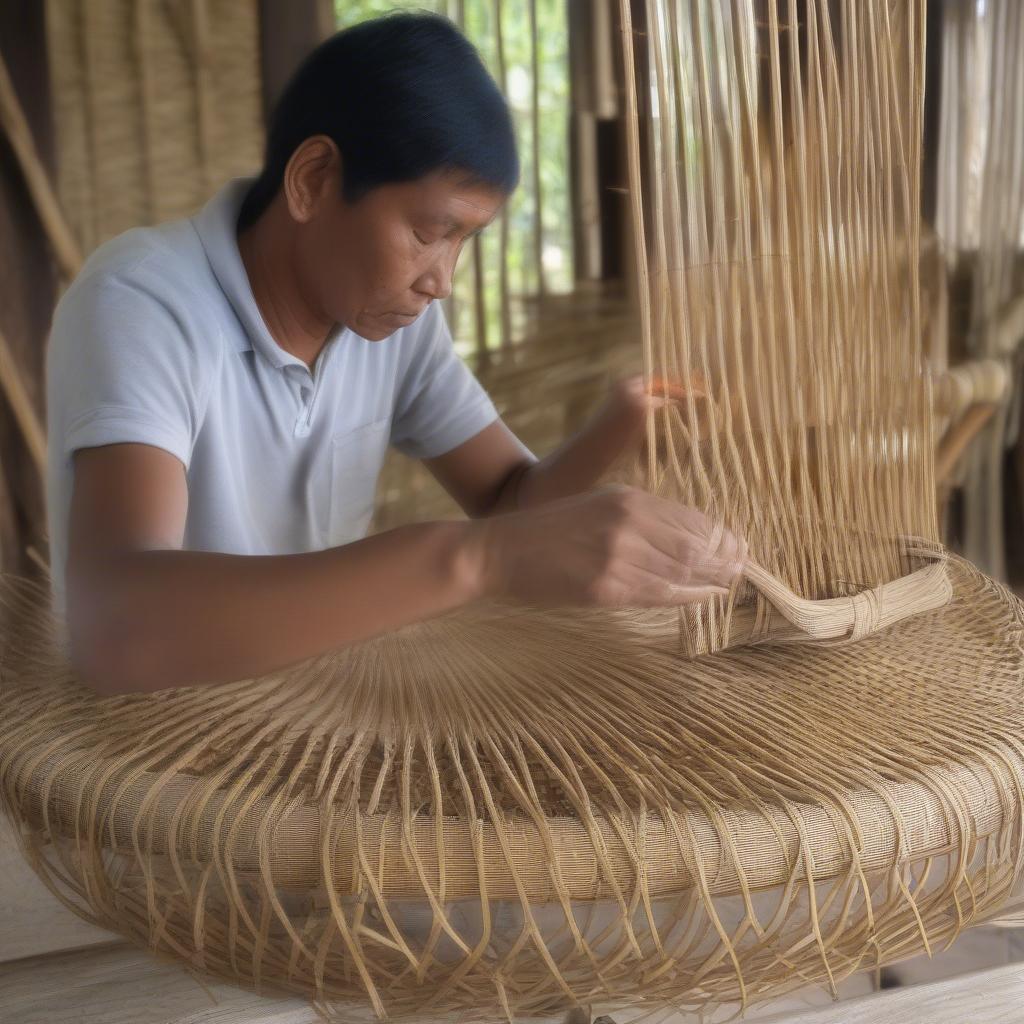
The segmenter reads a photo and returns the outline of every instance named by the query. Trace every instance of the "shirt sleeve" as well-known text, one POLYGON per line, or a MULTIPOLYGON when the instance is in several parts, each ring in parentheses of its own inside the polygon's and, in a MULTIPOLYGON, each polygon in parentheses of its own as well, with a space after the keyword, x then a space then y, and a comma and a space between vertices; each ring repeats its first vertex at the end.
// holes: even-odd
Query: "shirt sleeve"
POLYGON ((117 443, 137 442, 156 446, 173 454, 188 468, 201 420, 205 376, 193 333, 178 314, 137 283, 114 278, 84 282, 57 310, 47 355, 47 395, 52 456, 67 459, 77 449, 117 443))
POLYGON ((434 302, 424 315, 424 323, 414 342, 415 350, 398 389, 391 435, 391 444, 405 455, 422 459, 435 457, 456 448, 496 420, 499 414, 488 394, 454 349, 451 334, 440 305, 434 302))

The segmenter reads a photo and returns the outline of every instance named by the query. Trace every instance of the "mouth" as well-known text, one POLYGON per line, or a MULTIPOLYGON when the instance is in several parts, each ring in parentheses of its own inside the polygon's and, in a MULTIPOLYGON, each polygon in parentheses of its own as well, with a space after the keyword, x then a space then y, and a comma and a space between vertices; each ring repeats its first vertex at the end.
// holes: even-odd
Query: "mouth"
POLYGON ((398 320, 405 322, 410 322, 418 318, 424 310, 420 310, 415 312, 392 311, 382 315, 385 317, 398 320))

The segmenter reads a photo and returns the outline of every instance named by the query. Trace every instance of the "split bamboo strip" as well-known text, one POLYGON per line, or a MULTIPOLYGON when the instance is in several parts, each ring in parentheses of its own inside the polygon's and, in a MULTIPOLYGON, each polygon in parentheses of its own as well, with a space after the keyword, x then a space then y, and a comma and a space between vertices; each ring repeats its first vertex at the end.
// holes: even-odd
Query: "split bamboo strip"
MULTIPOLYGON (((912 3, 891 14, 875 4, 786 4, 683 5, 657 0, 647 5, 651 81, 642 83, 651 110, 652 188, 642 195, 637 123, 631 118, 631 189, 638 247, 645 372, 651 377, 704 382, 661 412, 649 439, 646 484, 720 518, 749 539, 755 561, 807 598, 827 598, 894 579, 909 571, 900 535, 937 540, 929 382, 922 372, 918 266, 923 43, 920 5, 912 3)), ((687 613, 687 629, 705 637, 712 648, 728 641, 726 626, 734 608, 716 604, 687 613)))
POLYGON ((15 359, 4 335, 0 332, 0 384, 41 478, 45 478, 47 454, 45 429, 30 398, 15 359))
POLYGON ((0 125, 17 160, 38 215, 63 277, 69 280, 77 274, 83 261, 74 237, 68 226, 47 174, 37 153, 33 137, 16 94, 4 61, 0 57, 0 125))

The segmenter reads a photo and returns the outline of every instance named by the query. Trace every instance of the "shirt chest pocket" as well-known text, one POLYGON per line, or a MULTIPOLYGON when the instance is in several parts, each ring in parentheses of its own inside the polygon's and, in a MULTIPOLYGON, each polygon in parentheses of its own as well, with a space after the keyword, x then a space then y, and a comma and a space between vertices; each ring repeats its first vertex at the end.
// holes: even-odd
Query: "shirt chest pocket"
POLYGON ((365 536, 373 515, 377 481, 386 453, 390 435, 391 417, 385 417, 332 438, 330 456, 330 485, 328 527, 328 546, 335 546, 351 542, 365 536))

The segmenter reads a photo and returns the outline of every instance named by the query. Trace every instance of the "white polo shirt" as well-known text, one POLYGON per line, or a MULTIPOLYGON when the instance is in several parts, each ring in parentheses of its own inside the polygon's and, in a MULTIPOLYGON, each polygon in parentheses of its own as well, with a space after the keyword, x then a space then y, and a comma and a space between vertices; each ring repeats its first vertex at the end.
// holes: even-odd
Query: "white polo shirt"
POLYGON ((364 536, 372 515, 376 482, 389 442, 408 456, 427 458, 449 451, 480 431, 498 417, 491 400, 456 353, 441 307, 432 302, 418 320, 376 343, 339 326, 333 331, 312 372, 303 361, 283 350, 271 336, 256 305, 237 245, 235 224, 249 178, 229 182, 192 218, 125 232, 96 249, 56 307, 47 356, 48 460, 48 511, 55 608, 63 612, 68 523, 73 476, 72 453, 79 448, 123 442, 142 442, 172 452, 185 466, 189 496, 184 545, 187 549, 245 554, 297 553, 344 544, 364 536))

